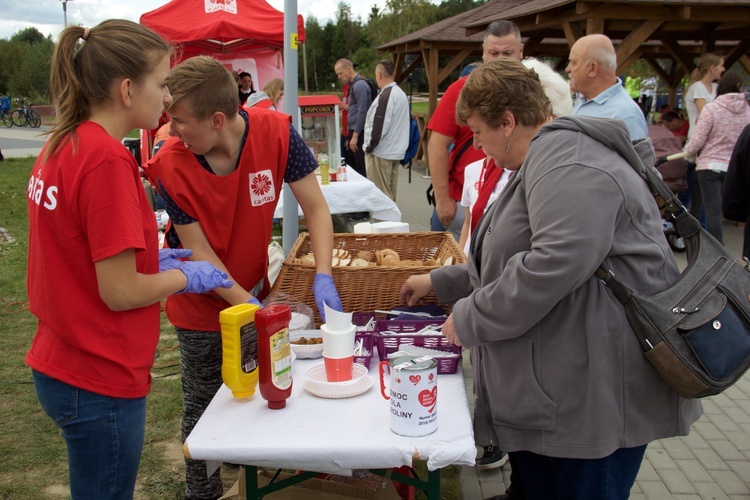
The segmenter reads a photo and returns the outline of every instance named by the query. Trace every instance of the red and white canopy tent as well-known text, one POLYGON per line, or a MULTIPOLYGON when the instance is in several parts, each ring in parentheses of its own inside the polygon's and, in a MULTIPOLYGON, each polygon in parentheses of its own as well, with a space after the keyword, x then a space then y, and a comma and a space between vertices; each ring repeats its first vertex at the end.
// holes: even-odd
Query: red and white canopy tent
MULTIPOLYGON (((156 31, 167 41, 178 44, 181 50, 180 61, 197 55, 210 55, 221 61, 228 69, 251 73, 256 90, 261 89, 271 78, 283 78, 284 15, 264 0, 172 0, 166 4, 141 16, 140 23, 156 31)), ((141 136, 141 157, 144 164, 150 156, 150 138, 141 136)), ((304 22, 302 16, 297 14, 297 33, 299 42, 305 42, 304 22)))

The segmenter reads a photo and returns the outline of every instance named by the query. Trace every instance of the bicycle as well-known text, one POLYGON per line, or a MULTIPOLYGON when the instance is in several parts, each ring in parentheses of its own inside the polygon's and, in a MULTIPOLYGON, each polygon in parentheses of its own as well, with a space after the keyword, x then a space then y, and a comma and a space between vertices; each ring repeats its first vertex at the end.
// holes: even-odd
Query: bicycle
POLYGON ((41 117, 37 111, 30 107, 34 104, 30 102, 26 104, 26 98, 16 98, 15 100, 20 107, 12 111, 11 115, 12 123, 18 127, 29 126, 36 128, 40 127, 41 123, 41 117))
POLYGON ((0 122, 5 126, 9 128, 12 127, 12 123, 10 105, 10 96, 0 96, 0 122))

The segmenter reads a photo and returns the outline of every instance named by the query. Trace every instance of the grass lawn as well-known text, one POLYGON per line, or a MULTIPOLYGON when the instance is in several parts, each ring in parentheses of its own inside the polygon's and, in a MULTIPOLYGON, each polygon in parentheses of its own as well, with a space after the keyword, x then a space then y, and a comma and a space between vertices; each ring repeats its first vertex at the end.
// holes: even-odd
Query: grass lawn
MULTIPOLYGON (((0 226, 8 232, 0 232, 0 355, 0 412, 3 416, 0 431, 0 456, 11 457, 0 461, 0 499, 69 499, 66 450, 60 432, 42 410, 36 398, 30 371, 23 360, 34 335, 36 322, 28 309, 25 278, 26 274, 27 232, 26 187, 35 157, 25 159, 6 159, 0 166, 0 226)), ((184 492, 184 468, 181 450, 180 425, 182 402, 178 344, 173 328, 162 313, 161 336, 152 373, 153 383, 147 406, 146 440, 139 472, 136 499, 182 499, 184 492)), ((447 467, 442 474, 443 499, 460 499, 459 467, 447 467)), ((420 461, 415 467, 421 477, 426 477, 426 465, 420 461)), ((225 487, 231 486, 234 476, 225 477, 225 487)), ((417 492, 416 498, 426 498, 421 492, 417 492)))
MULTIPOLYGON (((36 398, 30 370, 23 361, 35 332, 36 322, 28 310, 25 279, 26 273, 27 233, 26 187, 34 158, 21 159, 6 159, 0 166, 0 225, 14 241, 0 239, 0 384, 0 412, 3 416, 0 434, 0 456, 13 458, 0 461, 0 499, 46 499, 69 498, 66 449, 60 432, 42 410, 36 398)), ((160 342, 152 375, 154 380, 148 403, 146 442, 141 463, 136 498, 149 499, 182 499, 184 488, 180 436, 180 423, 182 402, 179 372, 179 352, 173 328, 163 316, 160 342)))

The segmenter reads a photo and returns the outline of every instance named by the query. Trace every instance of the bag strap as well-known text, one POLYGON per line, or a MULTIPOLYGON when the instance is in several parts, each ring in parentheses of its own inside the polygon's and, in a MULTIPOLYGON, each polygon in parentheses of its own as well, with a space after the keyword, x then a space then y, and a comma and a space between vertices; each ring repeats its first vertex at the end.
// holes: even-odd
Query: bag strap
MULTIPOLYGON (((657 196, 663 200, 665 210, 673 220, 680 235, 686 240, 686 255, 688 266, 697 258, 700 238, 702 228, 698 220, 691 216, 685 207, 662 179, 655 166, 647 166, 644 170, 646 178, 645 180, 655 197, 657 196)), ((633 292, 629 287, 617 279, 613 272, 602 262, 595 274, 613 293, 618 300, 623 304, 628 301, 633 292)), ((659 162, 677 159, 686 157, 687 153, 678 153, 660 159, 659 162)))
POLYGON ((603 264, 602 263, 595 272, 596 275, 622 304, 626 304, 630 299, 632 295, 632 290, 618 279, 610 269, 603 264))

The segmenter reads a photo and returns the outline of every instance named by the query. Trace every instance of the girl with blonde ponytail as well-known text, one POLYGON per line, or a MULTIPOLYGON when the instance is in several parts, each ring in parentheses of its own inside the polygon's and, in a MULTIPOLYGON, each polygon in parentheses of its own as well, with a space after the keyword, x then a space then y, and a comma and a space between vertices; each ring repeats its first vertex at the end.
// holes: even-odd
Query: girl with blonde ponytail
POLYGON ((52 59, 50 78, 51 92, 57 111, 57 122, 50 131, 48 143, 34 165, 28 185, 29 240, 27 285, 31 312, 38 318, 37 331, 25 361, 32 369, 35 389, 42 408, 61 430, 68 452, 71 498, 132 499, 145 435, 146 397, 151 385, 150 373, 160 330, 160 301, 175 292, 202 292, 229 285, 225 275, 206 262, 180 262, 192 253, 188 250, 159 252, 156 221, 140 181, 138 164, 120 140, 133 128, 156 128, 161 113, 172 100, 167 85, 171 50, 167 43, 152 31, 131 21, 108 20, 91 29, 71 26, 62 31, 52 59))
POLYGON ((714 100, 716 96, 716 82, 724 71, 724 58, 715 54, 705 54, 700 58, 696 67, 691 74, 688 89, 685 95, 685 104, 689 119, 690 129, 692 131, 703 107, 714 100))

